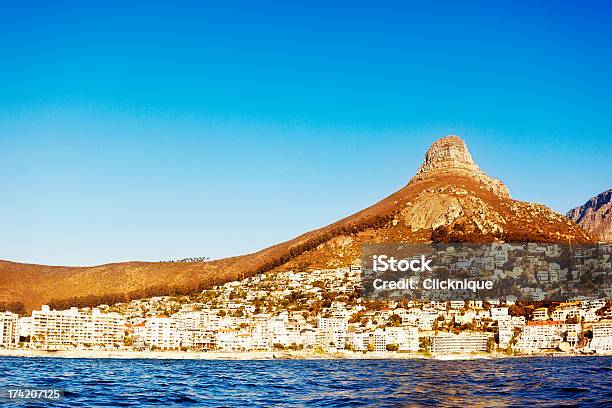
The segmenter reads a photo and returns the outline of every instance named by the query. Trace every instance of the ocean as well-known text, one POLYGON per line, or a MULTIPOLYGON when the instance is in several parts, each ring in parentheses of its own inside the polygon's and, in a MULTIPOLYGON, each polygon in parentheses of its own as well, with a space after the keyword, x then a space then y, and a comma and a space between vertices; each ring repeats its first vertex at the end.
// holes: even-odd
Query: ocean
POLYGON ((16 407, 35 406, 80 407, 158 406, 196 407, 203 406, 312 406, 331 407, 354 406, 551 406, 612 406, 612 357, 574 357, 459 360, 256 360, 250 361, 131 359, 81 359, 1 357, 0 362, 0 388, 5 395, 8 390, 26 387, 32 389, 58 389, 63 391, 63 400, 1 400, 0 405, 16 407))

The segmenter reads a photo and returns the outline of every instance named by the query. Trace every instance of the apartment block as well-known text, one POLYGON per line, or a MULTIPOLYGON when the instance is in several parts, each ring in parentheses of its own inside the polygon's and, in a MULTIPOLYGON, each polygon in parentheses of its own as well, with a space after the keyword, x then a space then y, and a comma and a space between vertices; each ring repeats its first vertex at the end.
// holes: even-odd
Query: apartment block
POLYGON ((461 353, 486 352, 488 341, 491 336, 489 334, 479 333, 463 333, 459 334, 445 333, 440 333, 430 337, 430 351, 433 353, 461 353))
POLYGON ((593 338, 590 347, 598 354, 612 354, 612 319, 607 319, 593 324, 593 338))
POLYGON ((562 335, 564 330, 564 326, 563 322, 557 321, 532 321, 527 323, 524 327, 516 348, 525 351, 534 351, 548 349, 554 349, 558 347, 563 339, 562 335))
POLYGON ((18 323, 19 318, 17 314, 8 311, 0 314, 0 345, 5 346, 9 346, 17 344, 19 340, 19 336, 18 323))
POLYGON ((90 346, 97 347, 118 346, 122 344, 124 336, 125 320, 121 315, 114 313, 101 313, 96 307, 90 312, 80 311, 74 307, 68 310, 50 310, 49 306, 43 305, 41 311, 32 311, 30 331, 31 335, 31 341, 35 344, 50 346, 90 346))
POLYGON ((146 321, 144 333, 145 343, 147 347, 154 347, 166 350, 178 349, 181 344, 181 337, 178 328, 179 323, 177 319, 164 316, 159 316, 157 317, 150 318, 146 321))

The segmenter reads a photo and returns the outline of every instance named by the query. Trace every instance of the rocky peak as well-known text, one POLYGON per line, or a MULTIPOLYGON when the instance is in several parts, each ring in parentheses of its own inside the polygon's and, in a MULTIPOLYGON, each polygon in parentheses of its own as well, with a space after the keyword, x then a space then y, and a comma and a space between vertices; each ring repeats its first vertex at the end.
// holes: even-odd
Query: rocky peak
POLYGON ((595 236, 599 239, 608 242, 612 242, 612 188, 590 199, 580 207, 576 207, 567 213, 567 217, 595 236))
POLYGON ((438 140, 433 143, 426 152, 424 161, 419 168, 416 175, 411 179, 410 183, 414 183, 432 178, 443 176, 467 176, 477 181, 485 187, 500 196, 509 197, 509 192, 507 187, 499 180, 490 177, 483 172, 474 161, 464 141, 459 137, 455 135, 449 135, 438 140))
POLYGON ((453 135, 449 135, 438 140, 430 146, 425 155, 425 160, 418 170, 417 174, 425 173, 433 170, 453 168, 457 168, 474 171, 479 171, 478 167, 474 161, 463 140, 457 136, 453 135))

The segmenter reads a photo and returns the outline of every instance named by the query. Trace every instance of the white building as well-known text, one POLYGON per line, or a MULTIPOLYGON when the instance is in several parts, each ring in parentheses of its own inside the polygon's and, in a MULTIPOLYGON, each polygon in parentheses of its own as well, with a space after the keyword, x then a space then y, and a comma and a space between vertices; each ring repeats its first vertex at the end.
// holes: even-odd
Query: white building
POLYGON ((455 309, 460 309, 464 307, 465 307, 465 301, 461 300, 457 300, 459 301, 450 301, 450 308, 455 309))
POLYGON ((370 334, 366 332, 353 332, 348 334, 348 341, 352 346, 354 351, 367 351, 369 346, 370 338, 370 334))
POLYGON ((191 331, 192 330, 204 330, 210 322, 219 319, 211 319, 210 313, 202 311, 181 311, 171 317, 177 319, 178 325, 179 330, 191 331))
POLYGON ((430 337, 430 351, 433 353, 461 353, 486 352, 489 338, 491 337, 490 334, 480 333, 463 333, 459 334, 445 333, 440 333, 430 337))
POLYGON ((552 315, 552 319, 556 321, 565 321, 569 318, 574 317, 580 317, 582 311, 577 307, 558 307, 553 311, 552 315))
POLYGON ((490 310, 491 319, 494 320, 498 320, 505 319, 509 316, 508 311, 508 307, 492 307, 490 310))
POLYGON ((509 316, 509 315, 504 318, 498 320, 498 321, 499 348, 507 348, 511 341, 514 336, 514 332, 515 328, 519 328, 522 330, 525 324, 525 318, 522 316, 509 316))
POLYGON ((319 340, 318 342, 325 347, 333 344, 337 349, 343 349, 347 341, 348 318, 319 318, 317 321, 317 331, 319 340))
POLYGON ((533 321, 527 323, 524 327, 518 342, 516 348, 525 351, 534 351, 546 349, 554 349, 558 347, 563 339, 564 323, 559 321, 533 321))
POLYGON ((118 346, 123 344, 125 320, 122 316, 116 313, 101 313, 96 307, 90 312, 82 312, 74 307, 68 310, 50 310, 48 305, 43 305, 40 311, 32 311, 31 322, 31 341, 35 344, 39 344, 47 346, 92 346, 97 347, 118 346))
POLYGON ((27 316, 19 318, 18 322, 18 326, 19 336, 25 338, 31 336, 31 332, 32 320, 31 316, 27 316))
POLYGON ((332 329, 340 329, 346 331, 348 327, 348 319, 344 318, 326 318, 322 317, 317 320, 317 328, 324 330, 331 328, 332 329))
POLYGON ((542 307, 534 310, 533 315, 532 317, 533 321, 544 321, 549 320, 550 316, 549 317, 548 309, 544 307, 542 307))
POLYGON ((397 344, 399 352, 415 352, 419 350, 419 340, 418 329, 415 327, 387 327, 385 331, 387 336, 387 344, 397 344))
POLYGON ((374 351, 377 352, 383 352, 387 351, 386 347, 388 343, 387 333, 383 330, 381 329, 377 329, 372 333, 371 338, 371 340, 374 346, 374 351))
POLYGON ((150 318, 146 321, 144 335, 146 346, 167 350, 172 349, 178 349, 181 345, 181 339, 178 328, 178 319, 166 317, 167 316, 159 316, 157 317, 150 318))
POLYGON ((593 338, 591 342, 590 348, 598 354, 612 354, 612 320, 607 319, 593 324, 593 338))
POLYGON ((19 318, 17 314, 7 311, 0 314, 0 345, 5 346, 10 346, 18 344, 19 339, 18 320, 19 318))
MULTIPOLYGON (((223 329, 216 332, 217 340, 217 346, 219 350, 226 351, 238 351, 246 349, 251 349, 250 341, 247 342, 247 339, 236 330, 227 329, 223 329)), ((249 341, 251 336, 247 336, 249 341)))

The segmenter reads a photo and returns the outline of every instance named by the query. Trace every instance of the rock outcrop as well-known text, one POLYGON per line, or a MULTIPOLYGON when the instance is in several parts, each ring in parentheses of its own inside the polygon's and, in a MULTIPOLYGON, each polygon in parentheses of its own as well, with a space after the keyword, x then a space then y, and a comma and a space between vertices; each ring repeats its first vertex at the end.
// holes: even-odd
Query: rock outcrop
POLYGON ((612 188, 590 199, 584 204, 571 210, 567 213, 567 217, 578 224, 584 229, 600 240, 607 242, 612 242, 612 188))
POLYGON ((436 230, 440 227, 453 225, 469 221, 477 232, 484 234, 503 233, 506 221, 496 210, 492 208, 483 200, 477 196, 469 194, 466 189, 450 187, 424 191, 418 195, 413 203, 399 212, 405 223, 414 232, 424 229, 436 230))
POLYGON ((410 183, 415 183, 429 178, 438 177, 445 175, 466 176, 472 178, 480 183, 494 193, 501 196, 510 197, 508 189, 501 181, 490 177, 482 171, 474 161, 464 141, 456 135, 450 135, 434 142, 426 152, 424 161, 418 170, 416 175, 411 179, 410 183))

